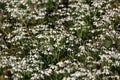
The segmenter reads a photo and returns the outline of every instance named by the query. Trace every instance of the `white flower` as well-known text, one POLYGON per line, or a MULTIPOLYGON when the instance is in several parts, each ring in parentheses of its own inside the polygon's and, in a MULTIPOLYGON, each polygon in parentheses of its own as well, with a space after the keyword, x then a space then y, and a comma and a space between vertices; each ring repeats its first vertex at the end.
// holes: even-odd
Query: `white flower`
POLYGON ((96 75, 98 75, 102 74, 101 70, 97 70, 96 75))
POLYGON ((74 77, 65 77, 61 80, 76 80, 76 78, 74 77))
POLYGON ((63 62, 59 62, 56 64, 60 67, 64 67, 65 64, 63 62))
POLYGON ((76 71, 76 72, 70 75, 73 77, 79 77, 83 75, 85 73, 78 72, 80 71, 76 71))

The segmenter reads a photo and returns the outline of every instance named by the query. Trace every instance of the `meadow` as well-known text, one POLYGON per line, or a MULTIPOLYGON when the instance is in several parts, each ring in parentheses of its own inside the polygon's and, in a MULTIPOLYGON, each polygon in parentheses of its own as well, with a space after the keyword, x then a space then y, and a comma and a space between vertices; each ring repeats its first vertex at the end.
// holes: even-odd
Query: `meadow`
POLYGON ((120 80, 120 2, 117 0, 0 0, 0 80, 120 80))

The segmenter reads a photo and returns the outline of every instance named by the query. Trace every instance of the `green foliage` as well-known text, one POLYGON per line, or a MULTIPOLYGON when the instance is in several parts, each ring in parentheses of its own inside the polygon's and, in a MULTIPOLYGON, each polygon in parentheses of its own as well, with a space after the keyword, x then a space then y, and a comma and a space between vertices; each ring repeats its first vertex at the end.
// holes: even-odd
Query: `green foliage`
MULTIPOLYGON (((80 80, 99 80, 103 79, 104 80, 109 79, 113 80, 120 75, 119 64, 119 28, 120 20, 118 8, 112 8, 112 5, 109 4, 115 1, 87 0, 59 0, 61 1, 55 0, 23 0, 23 2, 18 0, 14 1, 5 0, 7 2, 1 1, 0 2, 0 45, 1 49, 0 54, 0 67, 6 67, 8 67, 13 73, 12 79, 29 80, 33 79, 36 80, 65 80, 69 79, 80 80), (26 69, 26 65, 27 67, 29 69, 26 69)), ((1 68, 0 69, 0 75, 5 71, 1 68)))
POLYGON ((3 68, 0 68, 0 75, 4 74, 3 73, 3 68))
POLYGON ((21 73, 23 77, 22 80, 30 80, 31 76, 32 73, 30 72, 23 72, 21 73))
POLYGON ((5 9, 6 3, 4 3, 0 2, 0 9, 5 9))

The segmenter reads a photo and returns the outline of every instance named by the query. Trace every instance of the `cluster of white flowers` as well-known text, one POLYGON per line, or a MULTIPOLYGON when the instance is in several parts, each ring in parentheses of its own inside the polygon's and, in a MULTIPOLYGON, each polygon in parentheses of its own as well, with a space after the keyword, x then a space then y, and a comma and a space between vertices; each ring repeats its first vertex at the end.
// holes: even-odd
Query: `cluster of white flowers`
POLYGON ((120 10, 119 3, 116 3, 119 6, 113 7, 115 1, 113 0, 73 0, 0 0, 0 45, 0 74, 4 74, 4 70, 11 70, 12 76, 6 75, 4 76, 10 77, 14 80, 24 79, 25 80, 82 80, 105 80, 112 79, 119 80, 120 78, 120 50, 120 36, 118 28, 120 23, 119 18, 120 20, 120 10))

